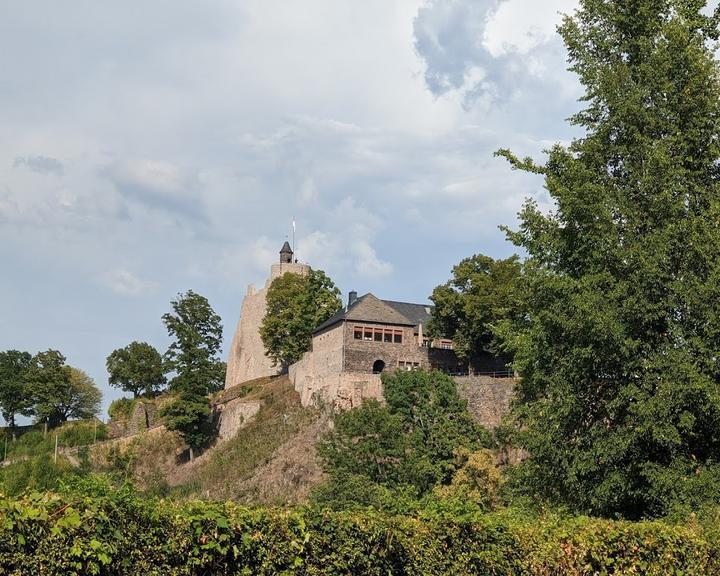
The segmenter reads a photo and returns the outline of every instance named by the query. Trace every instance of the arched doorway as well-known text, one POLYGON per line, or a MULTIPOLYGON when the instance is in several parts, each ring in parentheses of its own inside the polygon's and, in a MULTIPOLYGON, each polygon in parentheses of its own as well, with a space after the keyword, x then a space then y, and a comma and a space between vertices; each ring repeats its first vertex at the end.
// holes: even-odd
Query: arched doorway
POLYGON ((376 374, 382 373, 385 367, 385 362, 382 360, 376 360, 373 365, 373 373, 376 374))

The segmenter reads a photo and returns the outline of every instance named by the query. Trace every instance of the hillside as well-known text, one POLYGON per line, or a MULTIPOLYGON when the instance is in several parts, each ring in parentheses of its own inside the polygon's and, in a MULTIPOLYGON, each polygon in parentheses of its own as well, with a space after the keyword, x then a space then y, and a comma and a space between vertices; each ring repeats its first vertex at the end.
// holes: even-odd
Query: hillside
POLYGON ((159 493, 179 492, 214 499, 230 499, 245 503, 268 504, 298 503, 305 499, 310 489, 322 480, 322 473, 317 464, 314 445, 318 439, 328 428, 331 416, 327 410, 301 408, 299 397, 285 376, 250 381, 240 389, 219 395, 218 401, 260 403, 260 410, 253 419, 243 424, 234 436, 226 440, 219 440, 191 462, 187 460, 179 437, 159 426, 134 436, 106 443, 93 450, 92 461, 96 468, 124 472, 142 488, 159 493))

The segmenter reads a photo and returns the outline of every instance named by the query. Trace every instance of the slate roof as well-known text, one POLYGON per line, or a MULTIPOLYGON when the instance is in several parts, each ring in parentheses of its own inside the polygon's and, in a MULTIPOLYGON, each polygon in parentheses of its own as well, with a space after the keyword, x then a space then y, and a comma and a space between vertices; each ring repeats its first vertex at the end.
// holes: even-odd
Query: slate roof
POLYGON ((432 313, 432 307, 428 305, 410 303, 393 301, 383 300, 384 303, 390 306, 409 320, 411 320, 414 325, 425 324, 430 320, 432 313))
POLYGON ((292 248, 291 247, 288 241, 285 241, 285 242, 281 249, 280 254, 287 254, 285 253, 293 254, 292 248))
POLYGON ((408 326, 416 326, 421 323, 426 324, 431 315, 431 307, 425 305, 401 302, 381 300, 376 298, 373 294, 369 293, 358 298, 350 305, 343 308, 318 327, 314 333, 318 333, 341 322, 350 320, 408 326))

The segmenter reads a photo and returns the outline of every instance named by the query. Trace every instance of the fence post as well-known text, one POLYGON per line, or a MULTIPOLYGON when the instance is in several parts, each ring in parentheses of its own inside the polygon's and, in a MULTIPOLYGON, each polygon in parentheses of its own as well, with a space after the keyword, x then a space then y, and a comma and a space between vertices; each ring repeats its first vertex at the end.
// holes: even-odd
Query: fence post
POLYGON ((58 448, 58 434, 56 433, 55 437, 55 441, 54 460, 54 464, 57 464, 58 448))

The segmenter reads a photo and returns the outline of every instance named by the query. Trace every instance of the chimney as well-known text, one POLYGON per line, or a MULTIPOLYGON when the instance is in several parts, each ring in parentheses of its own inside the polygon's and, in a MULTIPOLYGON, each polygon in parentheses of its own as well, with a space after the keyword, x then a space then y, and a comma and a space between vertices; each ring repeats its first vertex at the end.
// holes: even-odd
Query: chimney
POLYGON ((348 304, 348 308, 349 307, 353 305, 357 298, 357 292, 353 290, 349 292, 348 304))

